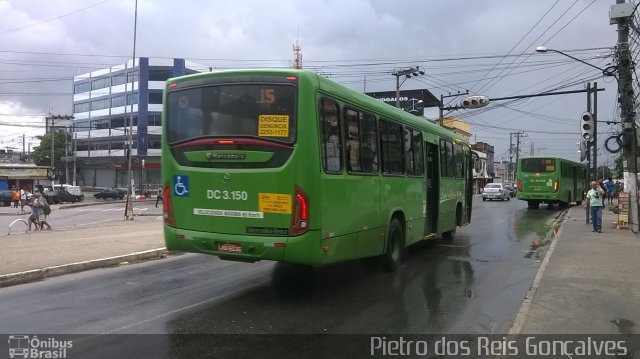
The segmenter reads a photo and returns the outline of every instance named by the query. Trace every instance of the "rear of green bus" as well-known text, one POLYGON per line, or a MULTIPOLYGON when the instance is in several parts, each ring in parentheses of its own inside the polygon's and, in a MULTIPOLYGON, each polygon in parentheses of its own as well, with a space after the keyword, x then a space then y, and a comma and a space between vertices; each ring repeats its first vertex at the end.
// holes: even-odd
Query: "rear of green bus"
POLYGON ((530 207, 538 206, 540 203, 555 204, 560 202, 560 167, 556 158, 530 157, 532 158, 520 158, 517 165, 517 198, 521 200, 527 201, 530 207))
POLYGON ((315 90, 305 97, 301 88, 317 88, 315 75, 295 70, 243 70, 191 75, 168 80, 164 94, 162 175, 164 207, 164 230, 166 246, 170 250, 210 254, 226 259, 251 262, 264 259, 297 263, 316 264, 321 250, 318 226, 311 220, 319 163, 316 121, 315 90))

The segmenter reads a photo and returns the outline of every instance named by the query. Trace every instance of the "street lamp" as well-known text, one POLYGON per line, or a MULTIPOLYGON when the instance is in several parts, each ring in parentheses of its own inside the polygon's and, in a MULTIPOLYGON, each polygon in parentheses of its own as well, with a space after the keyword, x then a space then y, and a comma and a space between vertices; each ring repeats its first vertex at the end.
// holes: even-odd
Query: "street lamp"
POLYGON ((544 53, 551 52, 555 52, 587 65, 601 71, 604 76, 615 76, 615 72, 618 68, 615 66, 610 66, 604 69, 596 66, 585 61, 558 50, 548 48, 544 46, 539 46, 536 48, 536 52, 544 53))
POLYGON ((412 77, 417 77, 425 74, 424 69, 419 66, 415 66, 417 67, 412 67, 400 69, 393 72, 392 75, 396 77, 396 107, 399 108, 400 106, 400 88, 403 83, 408 79, 412 77), (404 76, 404 77, 401 83, 399 79, 404 76))

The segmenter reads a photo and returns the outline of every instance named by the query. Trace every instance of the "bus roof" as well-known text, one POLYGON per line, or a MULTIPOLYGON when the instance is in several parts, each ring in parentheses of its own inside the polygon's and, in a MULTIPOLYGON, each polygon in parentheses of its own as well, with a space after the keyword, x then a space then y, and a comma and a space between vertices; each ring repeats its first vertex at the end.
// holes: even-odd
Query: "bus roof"
POLYGON ((316 82, 319 89, 323 90, 347 102, 351 99, 357 101, 358 105, 383 115, 390 119, 436 134, 443 137, 451 138, 464 143, 469 143, 468 139, 456 133, 430 121, 425 118, 414 115, 347 87, 332 80, 324 77, 317 73, 308 70, 284 68, 273 68, 271 69, 264 68, 260 69, 246 69, 224 70, 192 74, 174 78, 167 80, 166 85, 210 77, 222 77, 236 75, 262 75, 295 76, 299 78, 304 78, 309 81, 316 82))
POLYGON ((536 155, 532 156, 521 156, 518 158, 518 162, 519 161, 527 159, 558 159, 564 162, 569 163, 576 165, 582 165, 586 166, 586 164, 575 161, 570 160, 555 156, 545 155, 536 155))

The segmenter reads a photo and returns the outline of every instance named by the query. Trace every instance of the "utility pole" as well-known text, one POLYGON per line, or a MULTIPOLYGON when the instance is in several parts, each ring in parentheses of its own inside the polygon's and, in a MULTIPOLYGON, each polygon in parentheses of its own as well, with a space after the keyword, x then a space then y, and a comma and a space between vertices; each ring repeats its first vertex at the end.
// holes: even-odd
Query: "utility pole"
POLYGON ((72 185, 76 187, 77 171, 76 165, 77 157, 76 153, 77 151, 77 146, 76 148, 77 142, 77 132, 74 132, 73 147, 73 170, 72 179, 73 177, 72 185))
POLYGON ((134 21, 133 44, 133 50, 131 74, 132 74, 131 91, 131 100, 129 122, 128 145, 127 161, 128 165, 128 169, 127 198, 125 208, 125 220, 134 220, 132 197, 135 195, 133 183, 134 180, 132 170, 132 161, 133 139, 132 135, 133 127, 133 121, 134 117, 133 115, 135 90, 134 92, 136 65, 136 56, 135 58, 136 50, 137 24, 137 15, 138 1, 135 0, 134 21))
POLYGON ((68 167, 69 160, 68 162, 69 157, 68 138, 68 133, 69 132, 65 131, 65 183, 68 184, 69 182, 69 165, 68 167))
POLYGON ((45 125, 47 134, 50 134, 50 139, 51 143, 50 148, 50 161, 51 171, 48 177, 50 177, 51 185, 53 187, 55 175, 55 164, 54 151, 55 145, 54 147, 55 137, 55 120, 65 120, 69 121, 74 119, 74 116, 64 115, 65 116, 57 115, 53 115, 50 113, 48 117, 45 118, 46 123, 45 125), (49 121, 52 123, 49 126, 49 121))
POLYGON ((534 144, 535 143, 531 142, 530 151, 530 156, 534 156, 535 154, 534 144))
POLYGON ((511 180, 512 165, 513 149, 513 134, 515 133, 510 133, 510 137, 509 156, 509 160, 508 175, 507 177, 510 182, 511 180))
MULTIPOLYGON (((527 137, 527 135, 524 135, 524 132, 516 132, 515 134, 517 139, 516 142, 516 161, 515 159, 516 165, 517 165, 519 157, 520 147, 520 138, 523 137, 527 137)), ((515 179, 515 170, 514 172, 514 181, 515 179)))
MULTIPOLYGON (((618 83, 620 106, 621 121, 623 122, 623 165, 628 174, 628 180, 625 184, 625 189, 629 194, 629 199, 630 203, 625 204, 629 207, 629 222, 634 233, 638 232, 639 223, 638 222, 637 189, 636 175, 637 173, 637 148, 635 118, 634 103, 634 95, 631 70, 633 65, 630 52, 629 43, 629 30, 631 17, 617 17, 617 21, 618 43, 617 41, 618 73, 618 83)), ((612 8, 625 3, 625 0, 616 0, 616 4, 612 8)))

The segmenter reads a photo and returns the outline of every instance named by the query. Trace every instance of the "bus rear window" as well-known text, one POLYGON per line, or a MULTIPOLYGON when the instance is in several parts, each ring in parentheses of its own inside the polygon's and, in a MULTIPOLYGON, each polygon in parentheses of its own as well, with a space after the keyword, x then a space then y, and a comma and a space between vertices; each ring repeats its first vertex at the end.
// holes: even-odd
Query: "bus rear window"
POLYGON ((532 158, 530 159, 522 159, 521 166, 521 171, 529 173, 544 173, 555 172, 555 159, 550 159, 532 158))
POLYGON ((169 144, 205 136, 219 136, 226 137, 249 136, 271 139, 289 143, 293 143, 295 139, 295 85, 267 84, 240 84, 213 85, 173 91, 168 94, 167 109, 167 132, 169 144))

